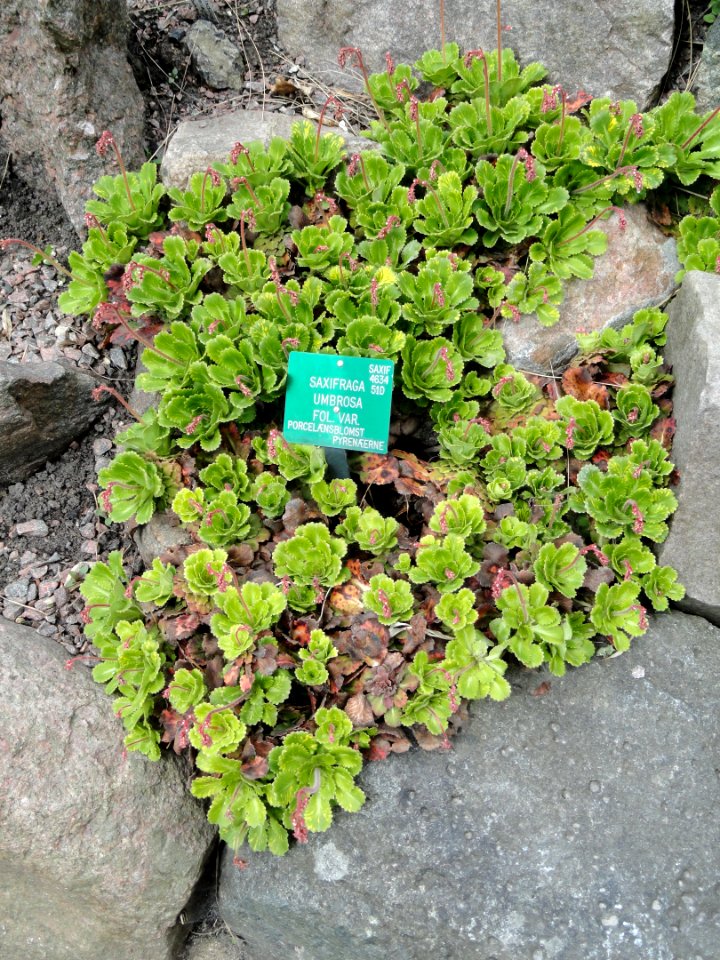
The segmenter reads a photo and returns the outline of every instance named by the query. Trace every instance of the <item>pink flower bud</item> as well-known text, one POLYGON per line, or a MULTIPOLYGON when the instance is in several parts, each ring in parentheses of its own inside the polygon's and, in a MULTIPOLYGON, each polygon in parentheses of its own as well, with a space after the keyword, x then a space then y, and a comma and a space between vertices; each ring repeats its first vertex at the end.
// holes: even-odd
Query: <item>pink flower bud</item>
POLYGON ((196 431, 198 427, 203 419, 203 415, 198 415, 190 421, 184 429, 185 435, 193 435, 196 431))
POLYGON ((576 420, 574 417, 570 417, 566 429, 566 446, 569 451, 575 447, 574 432, 577 426, 576 420))
POLYGON ((249 150, 240 142, 235 142, 230 153, 230 163, 234 165, 237 164, 238 160, 241 155, 249 155, 249 150))
POLYGON ((98 157, 104 158, 109 148, 113 146, 114 142, 114 139, 111 132, 107 130, 104 130, 96 144, 96 150, 98 157))

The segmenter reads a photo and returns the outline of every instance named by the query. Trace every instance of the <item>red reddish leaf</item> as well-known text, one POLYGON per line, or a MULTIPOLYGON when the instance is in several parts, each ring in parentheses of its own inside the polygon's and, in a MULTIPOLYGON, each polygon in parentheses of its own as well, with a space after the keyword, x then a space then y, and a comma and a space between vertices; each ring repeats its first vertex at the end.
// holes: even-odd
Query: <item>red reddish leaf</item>
POLYGON ((398 460, 391 455, 365 454, 360 459, 360 478, 364 483, 382 485, 392 483, 399 475, 398 460))
POLYGON ((676 428, 676 420, 672 417, 665 417, 656 421, 650 432, 650 437, 660 442, 668 451, 671 447, 676 428))

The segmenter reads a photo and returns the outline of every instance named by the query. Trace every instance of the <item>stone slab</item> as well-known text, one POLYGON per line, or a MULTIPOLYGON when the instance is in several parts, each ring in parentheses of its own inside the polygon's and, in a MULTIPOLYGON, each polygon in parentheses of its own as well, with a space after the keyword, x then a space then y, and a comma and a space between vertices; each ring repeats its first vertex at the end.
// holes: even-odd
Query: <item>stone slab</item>
POLYGON ((710 111, 720 104, 720 17, 709 27, 705 37, 694 84, 692 90, 696 97, 698 111, 710 111))
MULTIPOLYGON (((231 112, 218 117, 182 121, 168 144, 161 166, 160 175, 166 186, 184 188, 193 173, 204 170, 212 164, 218 162, 227 163, 230 152, 235 142, 248 143, 258 139, 267 145, 274 137, 289 137, 293 123, 302 119, 296 116, 264 111, 243 109, 231 112)), ((344 136, 349 152, 372 148, 372 142, 352 136, 338 126, 325 130, 344 136)))
POLYGON ((668 309, 670 318, 665 358, 672 366, 676 381, 673 397, 676 432, 673 443, 672 458, 680 474, 680 482, 675 491, 680 505, 671 522, 669 536, 659 551, 659 562, 678 569, 679 579, 686 587, 686 595, 679 605, 687 611, 702 615, 720 626, 720 570, 715 549, 720 527, 720 345, 718 335, 720 328, 720 276, 696 271, 686 274, 679 293, 668 309))
POLYGON ((720 630, 701 619, 675 612, 659 617, 626 655, 572 670, 562 679, 552 678, 549 693, 532 697, 544 675, 528 671, 512 673, 513 696, 502 704, 482 702, 450 752, 412 753, 368 766, 360 778, 369 800, 358 814, 340 814, 327 834, 313 835, 307 846, 295 846, 284 859, 242 853, 249 865, 244 871, 232 867, 232 853, 225 854, 219 896, 222 917, 245 940, 248 960, 493 960, 713 960, 720 953, 720 881, 716 863, 720 837, 718 767, 720 740, 720 630))
POLYGON ((126 0, 4 0, 0 5, 0 112, 3 121, 0 137, 12 155, 15 170, 41 194, 53 187, 76 230, 84 235, 84 208, 94 182, 103 174, 116 175, 120 172, 112 159, 101 160, 95 152, 95 143, 106 128, 112 131, 128 169, 136 169, 145 158, 143 144, 143 101, 127 58, 127 41, 130 24, 126 0))
POLYGON ((541 327, 534 315, 522 316, 517 324, 507 319, 502 328, 508 362, 521 369, 536 373, 552 375, 562 371, 577 352, 576 332, 596 332, 610 326, 621 327, 630 321, 636 310, 665 303, 677 288, 674 277, 679 268, 675 240, 667 237, 648 220, 646 206, 637 204, 624 209, 627 222, 625 230, 621 231, 618 216, 613 216, 596 225, 608 235, 608 248, 606 253, 594 259, 594 276, 589 280, 573 279, 565 283, 565 297, 560 307, 560 320, 551 327, 541 327))
POLYGON ((84 433, 104 410, 105 403, 92 400, 92 391, 98 384, 97 380, 69 365, 51 361, 19 364, 0 361, 0 486, 24 479, 48 460, 64 452, 72 440, 84 433))
MULTIPOLYGON (((675 27, 675 0, 598 0, 580 5, 573 0, 507 0, 502 6, 502 23, 512 28, 503 34, 503 43, 514 49, 522 65, 539 59, 548 67, 550 83, 562 83, 572 95, 580 87, 597 97, 609 96, 615 99, 634 98, 642 109, 649 105, 667 70, 672 56, 675 27)), ((396 62, 413 62, 427 49, 440 47, 439 2, 422 0, 407 0, 401 5, 374 0, 277 0, 279 41, 291 56, 303 56, 308 73, 318 75, 334 86, 348 89, 349 74, 337 66, 338 50, 345 46, 361 47, 370 73, 385 70, 384 53, 390 51, 396 62)), ((463 50, 496 47, 496 4, 491 0, 445 0, 446 41, 456 41, 463 50)))
POLYGON ((6 960, 173 960, 184 935, 176 920, 197 880, 214 835, 202 808, 186 789, 187 772, 173 758, 153 763, 136 754, 122 755, 123 727, 112 713, 111 700, 82 663, 67 671, 64 666, 67 655, 60 645, 23 626, 0 619, 0 698, 3 720, 0 743, 0 954, 6 960))

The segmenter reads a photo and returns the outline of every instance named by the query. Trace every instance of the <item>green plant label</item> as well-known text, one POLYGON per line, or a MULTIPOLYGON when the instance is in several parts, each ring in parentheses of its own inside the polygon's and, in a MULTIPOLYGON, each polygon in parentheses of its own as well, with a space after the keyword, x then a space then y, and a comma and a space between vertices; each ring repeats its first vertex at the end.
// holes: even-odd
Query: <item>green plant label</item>
POLYGON ((283 434, 286 440, 297 443, 381 453, 387 453, 394 366, 394 361, 344 356, 297 352, 290 353, 289 360, 283 434))

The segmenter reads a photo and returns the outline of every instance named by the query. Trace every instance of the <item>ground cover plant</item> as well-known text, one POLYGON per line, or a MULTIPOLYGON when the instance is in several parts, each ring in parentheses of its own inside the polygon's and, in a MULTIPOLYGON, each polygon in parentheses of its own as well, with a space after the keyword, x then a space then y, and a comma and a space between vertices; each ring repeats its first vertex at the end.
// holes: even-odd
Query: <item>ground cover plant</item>
MULTIPOLYGON (((157 403, 117 438, 118 454, 100 474, 99 511, 115 522, 147 523, 157 511, 170 510, 191 536, 191 545, 174 548, 130 581, 119 552, 93 567, 83 585, 87 636, 98 651, 93 677, 105 686, 126 732, 125 748, 158 760, 162 744, 191 753, 200 772, 191 791, 210 802, 208 815, 230 846, 285 853, 289 840, 329 828, 336 807, 355 812, 366 799, 354 781, 364 762, 407 750, 413 738, 427 748, 444 747, 467 701, 508 697, 507 667, 514 662, 560 675, 596 656, 620 653, 647 628, 647 610, 661 611, 684 594, 673 569, 657 566, 651 546, 664 540, 676 501, 671 489, 671 377, 661 361, 667 318, 658 308, 641 309, 624 328, 579 337, 579 356, 560 379, 525 374, 506 363, 501 325, 531 312, 543 326, 556 322, 566 280, 589 277, 608 240, 596 223, 673 184, 703 186, 720 175, 720 127, 716 112, 697 117, 690 94, 675 94, 662 106, 641 115, 634 103, 571 97, 561 87, 545 85, 542 65, 518 66, 511 50, 461 52, 445 42, 411 66, 388 63, 386 72, 367 77, 367 91, 379 115, 368 133, 379 147, 348 157, 341 137, 298 122, 288 142, 236 144, 227 162, 194 174, 186 190, 163 188, 152 164, 126 172, 109 133, 98 143, 100 152, 112 151, 121 173, 101 178, 88 205, 88 240, 71 258, 61 305, 70 314, 90 314, 107 341, 133 336, 145 347, 139 386, 157 395, 157 403), (390 454, 351 454, 349 476, 334 475, 321 448, 289 444, 280 431, 289 353, 295 350, 395 360, 390 454)), ((681 254, 688 268, 716 269, 717 226, 694 218, 681 225, 681 254)), ((360 50, 345 49, 339 59, 365 70, 360 50)))

